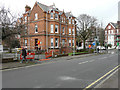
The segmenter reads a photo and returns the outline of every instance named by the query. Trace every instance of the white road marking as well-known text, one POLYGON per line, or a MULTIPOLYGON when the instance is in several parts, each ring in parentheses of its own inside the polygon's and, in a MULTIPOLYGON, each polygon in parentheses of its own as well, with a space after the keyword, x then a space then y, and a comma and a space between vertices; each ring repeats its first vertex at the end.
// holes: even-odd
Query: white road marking
POLYGON ((80 64, 85 64, 86 63, 96 61, 94 60, 89 60, 91 61, 87 61, 79 63, 80 64))
POLYGON ((94 60, 90 60, 92 61, 88 61, 91 62, 96 61, 94 60))
POLYGON ((108 57, 102 57, 104 58, 98 58, 100 59, 104 59, 108 57))

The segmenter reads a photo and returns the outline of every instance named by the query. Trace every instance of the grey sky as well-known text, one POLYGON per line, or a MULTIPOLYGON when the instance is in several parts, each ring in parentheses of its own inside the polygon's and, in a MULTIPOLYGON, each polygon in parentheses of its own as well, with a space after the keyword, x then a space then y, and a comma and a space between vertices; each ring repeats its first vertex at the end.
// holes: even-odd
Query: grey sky
POLYGON ((29 5, 29 6, 33 7, 33 6, 35 3, 37 1, 43 4, 48 5, 48 6, 53 4, 54 2, 56 6, 57 7, 61 10, 65 9, 63 10, 66 12, 67 12, 71 11, 74 16, 78 17, 78 15, 83 14, 87 14, 93 16, 94 16, 100 21, 98 22, 103 22, 104 26, 108 25, 107 24, 107 23, 112 22, 117 22, 118 18, 118 4, 119 0, 0 0, 0 7, 3 6, 7 7, 5 8, 10 8, 11 11, 17 14, 18 13, 24 13, 25 8, 24 10, 25 5, 29 5))

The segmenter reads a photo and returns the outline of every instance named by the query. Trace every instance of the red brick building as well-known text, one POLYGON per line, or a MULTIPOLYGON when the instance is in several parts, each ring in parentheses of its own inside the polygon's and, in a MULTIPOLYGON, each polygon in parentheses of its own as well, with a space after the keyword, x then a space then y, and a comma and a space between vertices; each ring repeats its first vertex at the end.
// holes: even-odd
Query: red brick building
POLYGON ((63 52, 61 53, 66 53, 71 52, 74 47, 76 47, 76 23, 75 19, 77 19, 70 13, 72 12, 65 13, 64 10, 62 11, 59 10, 55 5, 47 6, 38 2, 36 2, 32 9, 28 6, 25 7, 25 14, 24 12, 22 19, 21 17, 22 23, 26 25, 25 28, 25 34, 23 35, 21 35, 21 46, 27 46, 28 49, 36 49, 41 48, 41 50, 60 50, 63 52), (39 42, 39 46, 38 44, 39 42))

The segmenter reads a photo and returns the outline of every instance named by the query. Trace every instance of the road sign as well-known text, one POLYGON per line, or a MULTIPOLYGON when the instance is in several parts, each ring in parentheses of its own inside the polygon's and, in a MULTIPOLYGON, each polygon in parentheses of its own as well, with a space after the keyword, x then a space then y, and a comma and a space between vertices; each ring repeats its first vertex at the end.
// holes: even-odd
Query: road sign
POLYGON ((91 43, 95 46, 95 42, 91 43))
POLYGON ((119 42, 117 42, 117 46, 119 46, 119 42))
POLYGON ((91 48, 91 45, 89 45, 89 48, 91 48))
POLYGON ((40 42, 39 39, 37 43, 39 46, 40 42))

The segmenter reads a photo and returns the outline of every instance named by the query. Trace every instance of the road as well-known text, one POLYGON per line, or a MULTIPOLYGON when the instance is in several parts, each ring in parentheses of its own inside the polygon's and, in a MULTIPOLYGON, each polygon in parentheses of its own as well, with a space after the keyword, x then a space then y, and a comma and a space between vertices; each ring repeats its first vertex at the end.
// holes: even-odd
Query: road
POLYGON ((69 60, 62 60, 52 63, 40 65, 36 65, 36 66, 22 68, 13 70, 3 71, 2 74, 2 87, 5 88, 84 88, 86 87, 99 78, 111 70, 118 65, 118 54, 114 53, 110 53, 112 54, 106 54, 102 55, 92 56, 81 58, 77 58, 69 60))

